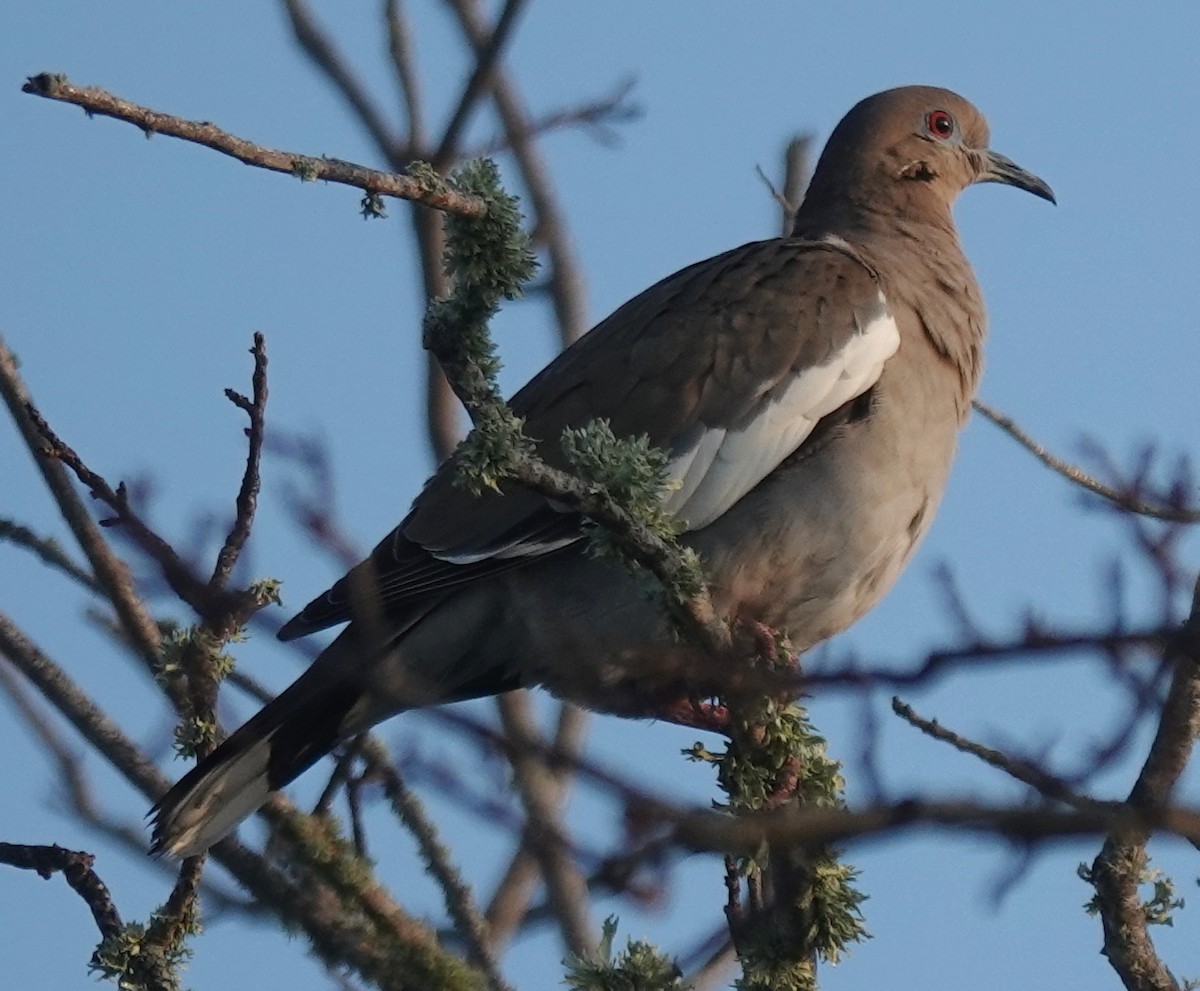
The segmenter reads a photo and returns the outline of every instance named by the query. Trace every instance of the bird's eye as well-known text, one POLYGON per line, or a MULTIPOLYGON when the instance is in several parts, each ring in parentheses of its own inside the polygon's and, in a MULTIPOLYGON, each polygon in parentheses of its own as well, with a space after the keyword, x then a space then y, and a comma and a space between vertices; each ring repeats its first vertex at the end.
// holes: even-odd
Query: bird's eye
POLYGON ((930 134, 939 139, 947 139, 955 132, 955 120, 949 112, 942 110, 933 110, 926 116, 926 126, 930 134))

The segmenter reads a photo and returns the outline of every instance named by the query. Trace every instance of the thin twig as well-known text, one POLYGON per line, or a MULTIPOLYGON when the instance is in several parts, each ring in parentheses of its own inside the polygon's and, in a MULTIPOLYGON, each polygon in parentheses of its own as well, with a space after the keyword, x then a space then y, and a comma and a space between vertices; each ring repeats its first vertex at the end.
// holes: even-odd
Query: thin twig
POLYGON ((299 177, 307 181, 322 180, 355 187, 372 196, 388 196, 417 202, 436 209, 473 217, 481 217, 486 210, 478 199, 439 184, 431 185, 403 174, 383 172, 337 159, 271 149, 228 133, 210 123, 192 121, 135 104, 99 88, 76 86, 63 76, 46 73, 28 78, 22 92, 80 106, 88 112, 132 123, 150 134, 160 133, 205 146, 252 166, 299 177))
POLYGON ((247 461, 241 485, 236 500, 236 518, 218 555, 210 583, 219 588, 225 586, 250 534, 260 487, 259 471, 265 426, 265 408, 268 394, 266 373, 267 361, 264 335, 255 332, 251 352, 254 356, 254 371, 252 377, 252 400, 230 389, 225 390, 227 398, 247 414, 250 422, 247 429, 248 445, 247 461))
MULTIPOLYGON (((586 290, 582 270, 567 232, 567 223, 558 201, 546 162, 536 139, 536 132, 513 84, 501 67, 497 65, 492 74, 492 93, 500 119, 529 196, 536 238, 544 245, 548 258, 550 294, 560 334, 560 342, 565 348, 587 330, 586 290)), ((450 4, 477 58, 483 57, 489 49, 490 39, 482 9, 476 0, 450 0, 450 4)))
MULTIPOLYGON (((407 118, 409 147, 416 149, 424 149, 426 145, 426 133, 421 88, 417 72, 411 24, 400 0, 387 0, 385 10, 389 47, 393 70, 396 74, 401 99, 407 118)), ((427 154, 423 151, 411 157, 425 158, 427 154)), ((382 143, 377 136, 376 145, 382 143)))
MULTIPOLYGON (((540 875, 538 861, 531 846, 531 837, 522 830, 520 842, 489 901, 486 913, 494 945, 501 946, 511 940, 529 914, 535 886, 540 875)), ((549 796, 551 807, 561 810, 564 806, 582 746, 586 736, 588 712, 568 703, 562 703, 551 752, 561 755, 552 772, 556 793, 549 796)), ((515 700, 519 693, 507 693, 497 698, 497 706, 502 708, 521 704, 515 700)))
POLYGON ((168 783, 149 759, 57 664, 34 645, 7 615, 0 613, 0 651, 76 729, 98 753, 141 789, 146 796, 155 798, 165 792, 168 783))
POLYGON ((511 747, 509 755, 517 788, 528 817, 527 834, 531 850, 539 863, 550 901, 565 944, 575 954, 585 956, 594 952, 596 945, 595 929, 589 918, 590 899, 585 879, 571 859, 558 807, 560 794, 542 756, 546 748, 538 733, 527 697, 520 703, 521 696, 516 696, 513 704, 500 709, 504 734, 511 747))
POLYGON ((162 639, 159 627, 139 595, 128 567, 115 553, 101 533, 62 464, 41 454, 46 441, 28 411, 31 397, 18 371, 16 359, 0 337, 0 393, 59 510, 88 561, 96 578, 114 609, 128 642, 147 670, 153 671, 157 665, 162 639))
POLYGON ((998 750, 984 746, 945 728, 936 720, 927 720, 917 714, 910 706, 895 696, 892 701, 893 713, 929 737, 949 744, 959 751, 974 756, 1038 791, 1043 796, 1079 809, 1091 808, 1114 811, 1122 808, 1122 803, 1098 800, 1077 793, 1064 781, 1031 762, 1014 758, 998 750))
MULTIPOLYGON (((8 663, 0 662, 0 690, 7 694, 12 704, 30 731, 52 758, 58 769, 58 792, 54 806, 72 813, 78 820, 117 844, 144 865, 153 866, 166 875, 174 875, 174 867, 164 861, 150 861, 145 856, 146 843, 144 824, 140 819, 119 821, 109 816, 97 803, 94 790, 86 774, 82 758, 71 747, 21 679, 8 663)), ((213 882, 208 876, 202 890, 212 914, 238 913, 244 915, 262 915, 267 908, 213 882)))
MULTIPOLYGON (((642 106, 628 100, 636 85, 635 78, 627 77, 618 81, 610 94, 582 104, 553 111, 532 119, 528 122, 526 131, 520 135, 525 138, 543 137, 555 131, 581 127, 603 145, 612 146, 618 142, 617 132, 608 125, 629 123, 639 119, 644 113, 642 106)), ((472 149, 471 156, 491 156, 512 149, 512 139, 502 134, 486 144, 472 149)))
POLYGON ((505 0, 504 6, 494 28, 488 34, 487 42, 475 47, 475 64, 445 129, 441 140, 432 160, 436 168, 446 168, 456 159, 460 138, 470 115, 490 86, 492 73, 523 9, 525 0, 505 0))
POLYGON ((103 939, 115 937, 122 931, 123 924, 107 887, 93 869, 94 855, 80 851, 73 851, 57 846, 30 846, 0 842, 0 863, 37 872, 42 878, 49 879, 54 873, 61 872, 68 884, 87 904, 103 939))
POLYGON ((1029 629, 1023 635, 1007 640, 975 640, 956 647, 930 651, 917 665, 905 667, 883 666, 868 668, 853 664, 805 673, 803 684, 806 689, 831 688, 858 690, 865 686, 898 688, 932 681, 958 666, 988 662, 999 664, 1019 661, 1026 655, 1067 659, 1082 652, 1097 651, 1106 654, 1134 649, 1158 650, 1173 631, 1162 627, 1104 631, 1029 629))
POLYGON ((46 565, 63 573, 91 592, 102 594, 103 590, 95 578, 71 559, 53 538, 39 536, 28 528, 8 519, 0 518, 0 539, 31 551, 46 565))
POLYGON ((479 911, 469 886, 452 860, 449 851, 438 836, 436 827, 427 815, 420 801, 409 789, 391 764, 376 752, 373 771, 382 775, 385 793, 396 814, 416 839, 430 872, 441 887, 447 908, 458 932, 466 943, 472 961, 484 971, 491 991, 512 991, 501 975, 498 961, 490 942, 487 922, 479 911))
POLYGON ((1129 512, 1169 522, 1190 524, 1200 522, 1200 508, 1181 505, 1177 506, 1148 503, 1131 493, 1122 491, 1099 481, 1077 466, 1054 455, 1017 425, 1013 419, 977 399, 972 402, 976 410, 1028 450, 1043 464, 1079 486, 1109 501, 1118 507, 1129 512))
POLYGON ((411 147, 393 133, 382 111, 359 79, 348 61, 341 57, 303 0, 285 0, 283 5, 297 41, 322 70, 351 105, 355 114, 376 145, 390 150, 389 160, 415 158, 411 147))

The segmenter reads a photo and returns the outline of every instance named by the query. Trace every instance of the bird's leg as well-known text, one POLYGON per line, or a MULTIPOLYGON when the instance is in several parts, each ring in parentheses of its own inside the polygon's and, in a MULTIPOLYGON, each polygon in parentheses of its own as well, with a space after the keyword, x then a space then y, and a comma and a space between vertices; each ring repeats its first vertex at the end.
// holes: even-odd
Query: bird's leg
POLYGON ((751 641, 760 657, 765 660, 774 661, 779 655, 777 633, 774 629, 759 621, 751 619, 741 619, 741 624, 749 635, 751 641))
POLYGON ((674 723, 687 728, 709 731, 728 735, 730 728, 730 714, 725 705, 691 697, 685 697, 666 703, 658 708, 652 713, 653 717, 674 723))
MULTIPOLYGON (((653 718, 664 720, 688 728, 713 732, 729 736, 732 727, 729 709, 725 703, 708 701, 695 695, 686 695, 655 706, 646 713, 653 718)), ((781 655, 780 642, 777 632, 772 628, 756 620, 742 618, 738 621, 742 634, 737 651, 751 652, 771 668, 777 664, 781 655)), ((760 683, 753 691, 759 695, 768 689, 760 683)), ((792 692, 789 686, 783 694, 790 698, 792 692)))

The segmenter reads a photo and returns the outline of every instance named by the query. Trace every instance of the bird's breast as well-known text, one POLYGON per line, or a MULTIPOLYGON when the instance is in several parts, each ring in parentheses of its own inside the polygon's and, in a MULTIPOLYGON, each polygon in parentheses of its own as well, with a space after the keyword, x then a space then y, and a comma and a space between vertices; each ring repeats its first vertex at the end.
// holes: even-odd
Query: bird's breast
POLYGON ((918 343, 910 342, 889 364, 870 396, 866 414, 837 425, 814 449, 788 460, 720 519, 691 538, 705 562, 717 608, 725 614, 758 621, 787 632, 800 650, 842 631, 875 605, 890 589, 930 525, 944 489, 954 453, 959 422, 957 374, 918 343))

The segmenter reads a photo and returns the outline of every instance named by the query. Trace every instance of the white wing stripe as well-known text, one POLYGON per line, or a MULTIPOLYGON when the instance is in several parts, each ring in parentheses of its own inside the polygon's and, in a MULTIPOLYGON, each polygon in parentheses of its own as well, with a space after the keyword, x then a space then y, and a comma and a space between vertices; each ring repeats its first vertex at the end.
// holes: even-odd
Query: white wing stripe
MULTIPOLYGON (((699 529, 714 521, 762 480, 804 441, 820 418, 867 391, 877 381, 886 362, 899 348, 899 331, 880 292, 877 306, 868 322, 859 325, 844 347, 821 365, 814 366, 764 392, 750 414, 735 428, 712 428, 701 430, 693 443, 677 453, 668 465, 671 487, 662 493, 667 510, 686 522, 688 530, 699 529)), ((579 538, 572 536, 552 539, 520 539, 480 551, 434 552, 434 557, 463 566, 491 558, 538 556, 567 545, 579 538)))
POLYGON ((734 429, 706 431, 695 444, 677 455, 670 464, 671 479, 681 487, 663 495, 668 509, 685 521, 689 530, 703 528, 723 514, 801 444, 819 420, 869 389, 878 379, 886 362, 899 348, 899 330, 880 293, 876 312, 828 362, 808 369, 769 391, 746 419, 734 429))

